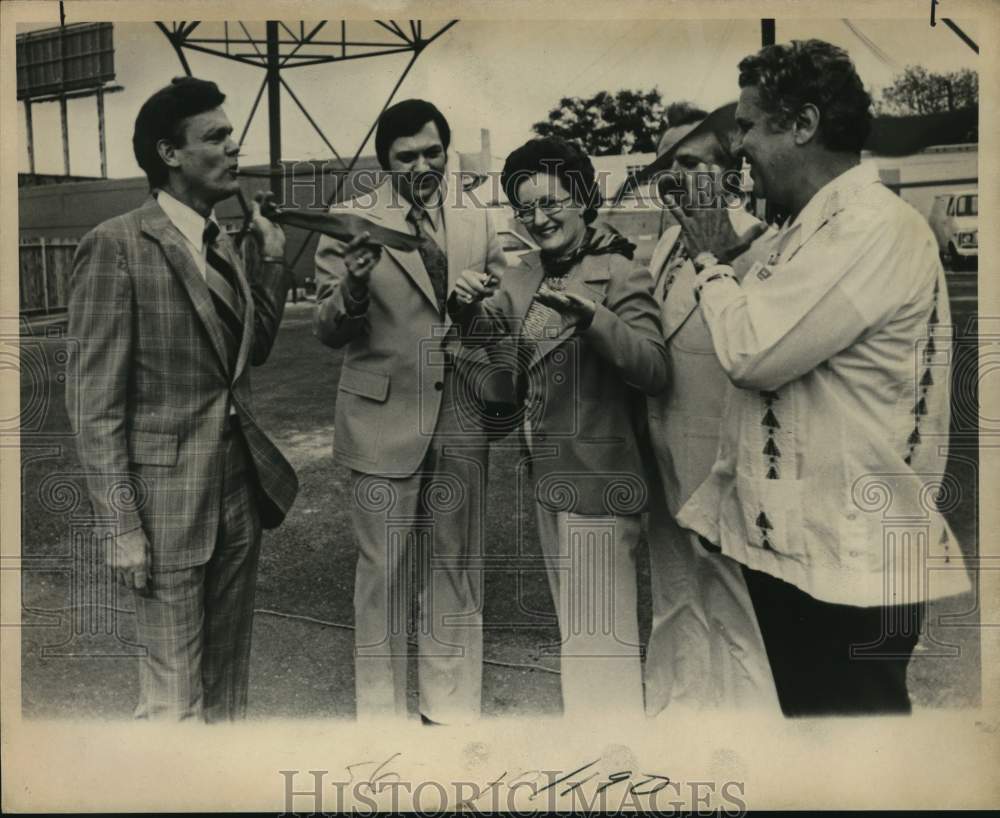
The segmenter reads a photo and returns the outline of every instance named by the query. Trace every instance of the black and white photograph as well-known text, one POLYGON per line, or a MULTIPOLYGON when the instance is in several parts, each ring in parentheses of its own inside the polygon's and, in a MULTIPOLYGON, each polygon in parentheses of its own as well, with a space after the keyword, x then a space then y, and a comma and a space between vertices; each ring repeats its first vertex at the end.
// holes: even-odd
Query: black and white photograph
POLYGON ((15 2, 3 3, 3 291, 2 700, 3 811, 540 812, 558 810, 742 815, 753 809, 985 807, 1000 805, 1000 619, 996 495, 997 189, 983 180, 997 179, 997 6, 952 0, 857 3, 366 3, 15 2))

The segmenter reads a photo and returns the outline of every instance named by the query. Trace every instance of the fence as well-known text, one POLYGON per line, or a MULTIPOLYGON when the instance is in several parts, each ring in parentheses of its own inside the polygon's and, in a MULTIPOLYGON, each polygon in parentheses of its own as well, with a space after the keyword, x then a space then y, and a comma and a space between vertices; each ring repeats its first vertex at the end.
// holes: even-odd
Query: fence
MULTIPOLYGON (((75 238, 22 238, 19 243, 19 309, 21 314, 28 317, 62 312, 67 309, 68 278, 72 268, 73 257, 80 240, 75 238)), ((241 257, 248 269, 253 269, 256 263, 255 255, 256 247, 254 241, 248 240, 241 245, 241 257)), ((232 236, 238 231, 238 226, 226 225, 223 229, 232 236)), ((298 287, 293 287, 289 296, 294 302, 298 300, 298 287)))
POLYGON ((67 309, 67 283, 75 250, 80 240, 73 238, 21 238, 19 244, 19 308, 22 315, 49 314, 67 309))

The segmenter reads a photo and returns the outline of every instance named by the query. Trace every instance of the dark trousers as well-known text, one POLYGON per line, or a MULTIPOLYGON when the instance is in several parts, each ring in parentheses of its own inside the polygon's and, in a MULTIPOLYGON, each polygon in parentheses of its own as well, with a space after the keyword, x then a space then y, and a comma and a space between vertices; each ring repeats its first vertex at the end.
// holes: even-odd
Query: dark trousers
POLYGON ((860 607, 819 601, 792 585, 770 575, 742 567, 762 635, 783 713, 788 717, 844 715, 901 714, 912 712, 906 684, 907 666, 918 638, 923 612, 923 605, 860 607))

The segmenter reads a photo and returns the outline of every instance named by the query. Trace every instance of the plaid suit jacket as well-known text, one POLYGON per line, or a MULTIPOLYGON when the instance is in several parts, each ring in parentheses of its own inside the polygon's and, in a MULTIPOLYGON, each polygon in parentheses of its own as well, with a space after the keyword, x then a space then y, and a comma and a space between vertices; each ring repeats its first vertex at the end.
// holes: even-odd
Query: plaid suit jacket
POLYGON ((69 287, 69 337, 79 356, 78 364, 68 368, 67 401, 95 515, 116 522, 119 533, 142 527, 151 544, 154 570, 175 570, 207 562, 213 550, 219 521, 224 468, 223 434, 230 405, 236 408, 254 465, 263 526, 278 526, 298 493, 296 473, 256 422, 251 391, 249 364, 262 364, 270 353, 283 312, 288 282, 280 265, 261 265, 251 285, 229 237, 219 236, 220 248, 237 273, 245 304, 244 332, 235 369, 228 366, 222 327, 205 282, 179 232, 153 197, 140 208, 102 223, 83 238, 75 256, 69 287))

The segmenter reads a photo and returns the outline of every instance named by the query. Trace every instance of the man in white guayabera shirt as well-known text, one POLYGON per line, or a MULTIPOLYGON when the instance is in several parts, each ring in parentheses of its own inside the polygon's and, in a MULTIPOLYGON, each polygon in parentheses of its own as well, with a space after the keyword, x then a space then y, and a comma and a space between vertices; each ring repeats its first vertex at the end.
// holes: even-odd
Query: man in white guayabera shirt
POLYGON ((828 43, 811 39, 767 47, 739 63, 738 152, 751 163, 755 192, 787 215, 764 262, 755 264, 740 281, 718 259, 733 240, 728 215, 711 209, 677 211, 698 271, 695 286, 717 357, 730 380, 717 457, 710 474, 677 515, 679 523, 721 547, 723 554, 742 563, 784 714, 788 716, 910 712, 905 672, 918 636, 925 601, 966 591, 970 586, 960 547, 935 504, 946 460, 949 422, 950 315, 945 280, 932 233, 921 215, 880 184, 875 168, 859 161, 871 124, 870 99, 846 52, 828 43))

